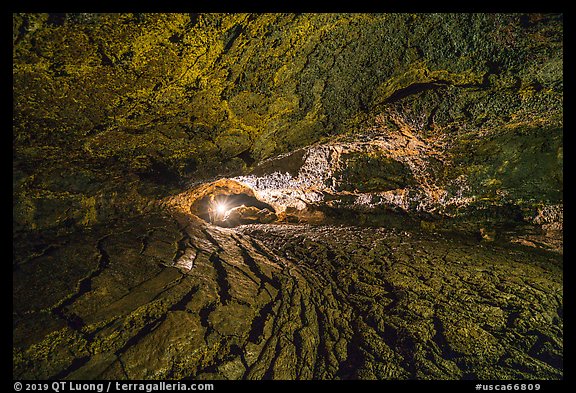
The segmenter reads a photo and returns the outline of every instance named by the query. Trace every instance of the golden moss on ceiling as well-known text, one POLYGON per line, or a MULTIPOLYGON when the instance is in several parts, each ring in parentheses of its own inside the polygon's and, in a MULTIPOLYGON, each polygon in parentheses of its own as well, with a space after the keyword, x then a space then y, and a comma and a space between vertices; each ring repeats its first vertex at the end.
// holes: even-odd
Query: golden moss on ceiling
POLYGON ((510 122, 541 130, 553 129, 554 144, 561 140, 563 84, 562 65, 563 15, 547 14, 247 14, 121 13, 117 14, 13 14, 14 164, 17 184, 28 184, 25 179, 35 175, 35 186, 41 191, 50 180, 44 173, 50 168, 70 167, 121 174, 166 182, 244 173, 263 159, 344 134, 354 135, 372 125, 377 117, 388 127, 397 127, 398 113, 415 133, 449 135, 457 152, 462 152, 468 139, 505 129, 510 122))
MULTIPOLYGON (((536 44, 530 42, 536 34, 548 50, 555 50, 557 36, 522 28, 519 17, 512 15, 305 14, 175 14, 117 14, 69 15, 59 24, 49 23, 49 15, 31 14, 14 14, 14 74, 16 139, 21 142, 40 139, 47 145, 63 139, 71 150, 98 157, 162 153, 177 160, 194 157, 206 160, 214 155, 220 160, 230 159, 240 152, 229 147, 228 135, 242 135, 242 147, 257 159, 316 141, 321 136, 350 129, 359 113, 369 113, 397 91, 413 84, 437 81, 458 85, 480 85, 490 62, 528 60, 525 51, 536 44), (169 147, 149 149, 149 134, 170 139, 169 147), (92 146, 107 138, 109 132, 116 145, 95 151, 92 146), (134 134, 129 138, 119 138, 117 133, 134 134), (494 46, 494 38, 504 46, 494 46)), ((547 58, 521 65, 526 73, 547 58)), ((554 25, 555 19, 542 17, 548 25, 554 25)))

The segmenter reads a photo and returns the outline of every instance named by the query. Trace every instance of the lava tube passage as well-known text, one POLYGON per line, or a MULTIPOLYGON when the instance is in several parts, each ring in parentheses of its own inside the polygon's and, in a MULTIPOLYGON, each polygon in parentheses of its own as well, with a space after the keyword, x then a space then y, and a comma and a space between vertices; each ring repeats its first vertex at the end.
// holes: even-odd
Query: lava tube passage
POLYGON ((44 380, 74 381, 73 390, 108 386, 90 381, 127 380, 116 386, 166 386, 175 379, 185 389, 201 380, 336 380, 411 381, 460 380, 482 390, 549 390, 563 381, 563 13, 47 13, 13 12, 13 224, 12 377, 21 384, 44 380))

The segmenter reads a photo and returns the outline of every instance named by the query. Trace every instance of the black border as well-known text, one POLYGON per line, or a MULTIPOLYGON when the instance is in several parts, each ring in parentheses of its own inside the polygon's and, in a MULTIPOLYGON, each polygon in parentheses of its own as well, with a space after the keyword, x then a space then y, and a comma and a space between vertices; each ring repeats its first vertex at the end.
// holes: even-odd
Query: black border
MULTIPOLYGON (((538 3, 527 3, 516 1, 484 1, 471 4, 464 0, 438 3, 431 1, 424 3, 396 0, 332 2, 328 0, 307 3, 243 0, 225 2, 214 0, 168 1, 148 0, 116 2, 99 1, 91 3, 58 1, 40 2, 16 0, 10 4, 10 12, 5 13, 5 30, 11 29, 12 13, 23 12, 187 12, 305 12, 325 13, 336 12, 415 12, 419 13, 438 12, 444 13, 451 12, 490 13, 499 12, 557 12, 563 14, 565 32, 564 37, 564 68, 565 92, 572 92, 574 74, 576 69, 571 61, 571 42, 574 36, 572 26, 575 21, 572 13, 565 12, 572 2, 567 1, 542 1, 538 3)), ((395 380, 373 381, 358 380, 348 381, 315 380, 309 381, 217 381, 190 381, 186 383, 214 383, 214 392, 228 392, 243 389, 251 392, 261 390, 270 393, 270 389, 279 388, 293 390, 308 389, 312 390, 325 389, 360 389, 350 393, 358 393, 366 391, 410 389, 467 392, 476 391, 476 384, 491 385, 496 392, 495 385, 540 384, 541 388, 533 391, 548 392, 565 391, 568 386, 575 386, 573 369, 570 365, 573 346, 573 293, 571 290, 564 293, 564 358, 564 380, 504 381, 462 380, 449 381, 433 380, 395 380)), ((564 267, 568 278, 564 283, 571 284, 571 278, 576 276, 570 273, 574 259, 570 257, 571 222, 570 216, 572 212, 570 204, 564 203, 565 214, 564 227, 565 239, 564 258, 567 262, 564 267)), ((574 138, 574 116, 564 116, 564 128, 569 141, 574 138)), ((15 382, 51 385, 53 381, 13 380, 7 386, 11 391, 15 391, 15 382)), ((571 94, 564 94, 564 108, 572 111, 571 94)), ((133 380, 120 382, 129 382, 135 384, 161 382, 133 380)), ((10 43, 6 48, 6 58, 13 55, 10 43)), ((11 351, 4 351, 9 364, 12 363, 11 351)), ((81 383, 105 383, 109 381, 93 381, 75 381, 81 383)), ((121 391, 114 388, 116 380, 110 380, 112 387, 109 391, 121 391)), ((569 200, 572 190, 570 186, 566 194, 569 200)), ((12 286, 5 285, 6 292, 12 286)), ((10 146, 7 140, 3 147, 10 146)), ((569 162, 565 167, 572 168, 569 162)), ((568 143, 569 148, 576 145, 568 143)), ((10 37, 8 30, 5 37, 10 37)), ((6 152, 6 159, 11 156, 6 152)), ((7 126, 12 127, 12 121, 7 126)), ((10 135, 5 131, 4 136, 10 135)))

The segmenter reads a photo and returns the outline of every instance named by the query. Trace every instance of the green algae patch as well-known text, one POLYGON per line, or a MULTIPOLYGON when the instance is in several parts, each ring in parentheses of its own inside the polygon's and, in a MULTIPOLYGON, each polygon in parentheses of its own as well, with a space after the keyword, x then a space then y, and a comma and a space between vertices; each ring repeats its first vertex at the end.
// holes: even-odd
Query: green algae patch
POLYGON ((62 369, 67 367, 74 359, 89 356, 87 347, 87 343, 81 335, 69 328, 65 328, 47 335, 41 342, 32 345, 24 351, 15 351, 13 355, 14 369, 14 375, 24 379, 46 379, 55 377, 62 369))
POLYGON ((462 168, 477 197, 495 200, 507 200, 511 202, 522 201, 545 201, 549 203, 556 203, 563 200, 562 141, 563 137, 562 129, 544 127, 540 128, 532 128, 524 126, 502 132, 494 137, 483 140, 474 139, 461 144, 457 149, 453 150, 456 165, 462 168))
POLYGON ((384 154, 369 154, 358 153, 346 158, 346 165, 340 172, 335 174, 336 178, 341 178, 342 184, 342 190, 346 191, 367 192, 374 192, 385 191, 408 187, 415 184, 415 180, 409 168, 401 162, 384 154))

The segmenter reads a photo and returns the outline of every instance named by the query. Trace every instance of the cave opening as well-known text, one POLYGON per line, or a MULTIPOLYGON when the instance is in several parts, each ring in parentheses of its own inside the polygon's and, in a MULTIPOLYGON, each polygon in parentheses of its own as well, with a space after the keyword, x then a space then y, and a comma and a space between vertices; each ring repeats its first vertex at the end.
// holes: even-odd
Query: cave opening
POLYGON ((275 209, 270 205, 257 199, 256 197, 245 193, 232 194, 220 193, 214 193, 205 196, 196 202, 194 207, 197 212, 196 215, 208 222, 216 225, 229 227, 245 223, 262 223, 268 216, 268 222, 274 221, 275 209))

